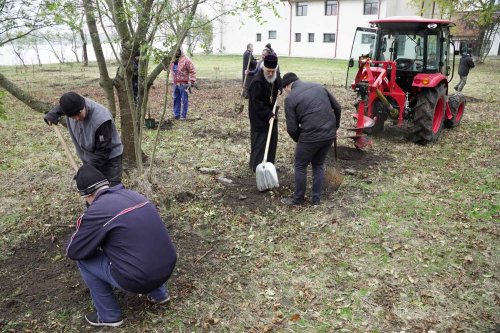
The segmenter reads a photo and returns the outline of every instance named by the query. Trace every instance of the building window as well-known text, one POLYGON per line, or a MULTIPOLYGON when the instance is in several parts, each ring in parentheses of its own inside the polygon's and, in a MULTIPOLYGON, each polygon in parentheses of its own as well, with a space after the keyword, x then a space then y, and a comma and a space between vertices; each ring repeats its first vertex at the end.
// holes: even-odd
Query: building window
POLYGON ((324 33, 326 34, 322 34, 324 35, 323 42, 326 43, 334 43, 335 41, 335 33, 324 33))
POLYGON ((301 33, 295 33, 295 42, 301 42, 301 33))
POLYGON ((274 30, 270 30, 272 31, 268 31, 268 39, 276 39, 277 37, 277 32, 274 30))
POLYGON ((262 40, 262 36, 261 33, 257 33, 256 36, 256 41, 259 42, 262 40))
POLYGON ((307 8, 308 6, 306 2, 297 2, 296 5, 296 16, 307 16, 307 8))
POLYGON ((325 15, 328 16, 335 16, 337 15, 338 1, 336 0, 329 0, 325 1, 325 15))
POLYGON ((308 42, 314 42, 314 33, 309 33, 308 36, 308 42))
POLYGON ((364 0, 364 15, 374 15, 378 14, 378 1, 380 0, 364 0))

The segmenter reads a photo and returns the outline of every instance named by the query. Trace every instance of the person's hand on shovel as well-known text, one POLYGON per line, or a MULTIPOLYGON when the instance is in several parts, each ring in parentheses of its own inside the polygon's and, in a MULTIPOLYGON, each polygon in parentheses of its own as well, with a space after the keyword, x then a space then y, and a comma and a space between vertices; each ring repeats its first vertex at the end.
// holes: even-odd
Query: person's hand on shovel
POLYGON ((59 116, 55 113, 49 112, 44 116, 44 120, 46 124, 50 126, 51 124, 57 125, 59 121, 59 116))

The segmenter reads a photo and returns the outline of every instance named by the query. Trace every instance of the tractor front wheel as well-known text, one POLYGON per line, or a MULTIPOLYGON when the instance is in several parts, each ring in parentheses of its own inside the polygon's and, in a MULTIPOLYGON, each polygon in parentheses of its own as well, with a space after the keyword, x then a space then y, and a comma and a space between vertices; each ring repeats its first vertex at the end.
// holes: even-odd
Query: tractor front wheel
POLYGON ((446 95, 446 89, 444 83, 434 88, 422 90, 414 108, 414 119, 410 129, 410 139, 414 142, 424 145, 428 143, 437 141, 443 127, 445 117, 446 95))
POLYGON ((448 102, 452 115, 452 119, 445 119, 445 126, 450 128, 456 127, 460 124, 463 114, 465 108, 466 100, 464 94, 458 93, 453 95, 449 96, 448 102))

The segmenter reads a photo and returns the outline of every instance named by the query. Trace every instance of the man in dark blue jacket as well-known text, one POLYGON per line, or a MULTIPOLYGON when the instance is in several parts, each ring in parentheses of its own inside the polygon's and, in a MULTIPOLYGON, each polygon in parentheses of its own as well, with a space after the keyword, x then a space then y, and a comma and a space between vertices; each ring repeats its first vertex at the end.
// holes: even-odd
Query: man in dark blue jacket
POLYGON ((460 79, 459 83, 453 88, 460 93, 463 89, 467 81, 467 77, 471 68, 474 68, 475 66, 472 56, 472 50, 473 49, 469 48, 466 53, 463 54, 460 60, 458 71, 459 77, 460 75, 460 79))
POLYGON ((69 258, 76 260, 82 276, 90 291, 96 311, 85 316, 87 322, 94 326, 106 326, 117 327, 123 323, 120 308, 112 290, 113 286, 136 294, 147 294, 148 300, 154 303, 166 303, 169 298, 165 283, 172 274, 177 258, 175 250, 164 224, 154 205, 139 193, 125 189, 122 184, 109 188, 109 182, 102 173, 89 164, 84 164, 78 171, 76 178, 77 187, 81 196, 85 198, 89 206, 77 221, 76 230, 70 240, 66 251, 69 258))
POLYGON ((311 163, 313 171, 312 204, 319 204, 321 200, 324 176, 324 162, 340 125, 341 106, 326 88, 319 84, 300 81, 295 73, 288 73, 283 76, 283 87, 287 95, 285 102, 285 111, 287 132, 293 140, 297 143, 295 151, 295 190, 293 198, 286 198, 281 201, 288 205, 299 205, 304 203, 307 181, 307 166, 311 163))

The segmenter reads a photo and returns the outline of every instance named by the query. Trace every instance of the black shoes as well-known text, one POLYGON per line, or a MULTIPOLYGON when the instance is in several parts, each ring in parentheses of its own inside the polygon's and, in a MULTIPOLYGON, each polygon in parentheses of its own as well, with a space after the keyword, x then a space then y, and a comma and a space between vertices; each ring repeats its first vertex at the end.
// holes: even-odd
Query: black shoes
POLYGON ((147 300, 152 303, 155 304, 162 304, 166 303, 170 300, 170 296, 168 294, 165 298, 157 300, 152 298, 153 297, 147 296, 147 300))
POLYGON ((281 202, 286 205, 289 206, 299 206, 303 204, 298 202, 297 202, 292 198, 285 198, 281 199, 281 202))
POLYGON ((123 320, 119 320, 114 322, 105 322, 100 319, 96 311, 85 315, 85 318, 88 323, 93 326, 110 327, 118 327, 122 325, 123 324, 123 320))
MULTIPOLYGON (((282 198, 281 201, 284 204, 288 206, 299 206, 303 205, 303 202, 298 202, 296 201, 292 198, 282 198)), ((320 205, 320 200, 314 200, 316 201, 312 201, 312 205, 320 205)))

